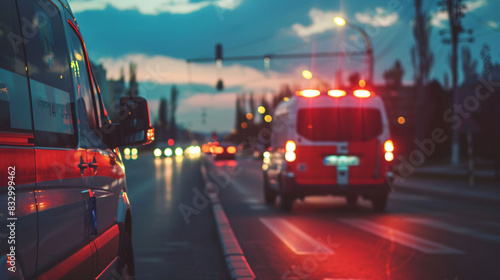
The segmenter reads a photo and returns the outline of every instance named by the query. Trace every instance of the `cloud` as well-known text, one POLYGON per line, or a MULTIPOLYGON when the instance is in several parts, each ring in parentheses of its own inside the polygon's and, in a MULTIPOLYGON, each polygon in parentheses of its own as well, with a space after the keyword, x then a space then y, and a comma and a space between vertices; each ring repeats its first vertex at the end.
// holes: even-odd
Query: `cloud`
POLYGON ((466 11, 469 12, 473 11, 479 8, 483 7, 487 5, 487 0, 477 0, 475 1, 467 1, 464 3, 466 6, 466 11))
POLYGON ((391 13, 381 7, 377 7, 374 14, 371 12, 362 13, 358 12, 355 14, 355 18, 361 23, 370 25, 375 26, 386 27, 391 26, 397 22, 400 16, 395 12, 391 13))
POLYGON ((446 21, 448 21, 448 12, 439 10, 440 11, 431 12, 431 18, 430 22, 432 26, 440 28, 444 28, 445 26, 443 22, 446 21))
POLYGON ((229 109, 234 109, 236 97, 237 94, 234 91, 229 93, 221 93, 217 94, 205 93, 199 93, 192 95, 187 98, 180 100, 178 113, 190 113, 194 108, 198 109, 204 107, 212 109, 210 110, 229 109))
POLYGON ((296 23, 291 26, 292 30, 300 37, 306 40, 311 36, 316 34, 320 34, 328 30, 335 29, 336 25, 333 20, 335 17, 340 15, 340 13, 335 11, 326 11, 324 12, 316 8, 312 8, 309 13, 309 17, 312 22, 309 26, 305 26, 301 24, 296 23))
POLYGON ((263 72, 253 68, 239 64, 228 65, 224 65, 219 69, 216 68, 215 63, 192 63, 188 64, 185 60, 164 56, 149 56, 142 54, 134 54, 116 58, 108 57, 99 59, 98 62, 107 69, 107 79, 118 79, 121 73, 121 69, 125 69, 125 76, 128 77, 128 66, 131 61, 137 64, 137 77, 139 82, 147 82, 157 84, 197 84, 215 86, 216 81, 221 77, 224 82, 225 88, 238 87, 243 87, 249 89, 276 89, 282 84, 295 82, 301 77, 296 71, 292 73, 283 73, 272 71, 263 72))
POLYGON ((234 10, 241 4, 242 0, 208 0, 197 2, 193 2, 190 0, 150 0, 146 1, 128 0, 73 0, 70 4, 73 12, 77 13, 92 10, 104 10, 108 5, 120 10, 127 10, 134 9, 143 14, 148 14, 155 15, 160 13, 183 14, 188 14, 202 9, 209 6, 215 7, 219 9, 230 10, 234 10))
MULTIPOLYGON (((431 12, 431 25, 439 28, 443 28, 447 26, 445 26, 444 22, 449 20, 448 12, 439 10, 440 11, 435 11, 431 12)), ((465 12, 471 12, 487 5, 487 0, 471 0, 473 1, 468 1, 464 2, 465 7, 465 12)))
POLYGON ((494 29, 497 29, 499 26, 497 22, 493 21, 488 21, 487 24, 488 26, 494 29))

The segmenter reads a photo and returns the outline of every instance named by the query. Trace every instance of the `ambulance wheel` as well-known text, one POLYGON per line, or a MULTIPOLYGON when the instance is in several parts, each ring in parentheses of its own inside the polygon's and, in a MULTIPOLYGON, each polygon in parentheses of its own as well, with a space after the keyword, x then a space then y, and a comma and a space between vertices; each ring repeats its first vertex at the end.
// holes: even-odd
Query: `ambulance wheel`
POLYGON ((271 190, 269 184, 266 171, 263 173, 264 185, 264 195, 265 203, 269 205, 271 205, 275 203, 277 195, 275 192, 276 191, 271 190))
POLYGON ((388 198, 388 194, 384 194, 382 195, 376 196, 371 199, 372 207, 372 209, 376 212, 384 212, 386 209, 388 198))
POLYGON ((134 279, 135 277, 134 257, 132 244, 132 240, 129 232, 124 230, 123 235, 122 245, 121 243, 120 250, 118 260, 118 267, 119 271, 117 271, 121 279, 134 279))
POLYGON ((353 206, 357 204, 358 200, 358 196, 357 195, 349 194, 351 195, 347 195, 346 198, 347 203, 349 206, 353 206))

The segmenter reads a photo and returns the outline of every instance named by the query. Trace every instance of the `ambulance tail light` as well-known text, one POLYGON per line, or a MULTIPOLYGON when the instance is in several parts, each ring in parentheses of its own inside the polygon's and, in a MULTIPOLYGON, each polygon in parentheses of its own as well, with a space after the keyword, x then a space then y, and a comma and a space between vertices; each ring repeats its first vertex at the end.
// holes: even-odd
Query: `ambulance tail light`
POLYGON ((296 145, 294 141, 290 140, 289 139, 286 143, 285 148, 285 160, 289 162, 291 162, 295 161, 296 157, 295 150, 296 152, 296 145))
POLYGON ((334 97, 341 97, 346 96, 346 91, 342 90, 329 90, 328 93, 329 96, 334 97))
POLYGON ((355 90, 353 93, 354 96, 358 98, 368 98, 373 95, 370 91, 366 90, 355 90))
POLYGON ((384 157, 387 162, 390 162, 394 160, 394 153, 393 155, 394 150, 394 146, 392 140, 387 140, 384 144, 384 148, 385 152, 384 157))
POLYGON ((308 89, 304 90, 296 92, 296 95, 304 97, 313 98, 311 97, 316 97, 320 95, 320 91, 318 90, 311 89, 308 89))

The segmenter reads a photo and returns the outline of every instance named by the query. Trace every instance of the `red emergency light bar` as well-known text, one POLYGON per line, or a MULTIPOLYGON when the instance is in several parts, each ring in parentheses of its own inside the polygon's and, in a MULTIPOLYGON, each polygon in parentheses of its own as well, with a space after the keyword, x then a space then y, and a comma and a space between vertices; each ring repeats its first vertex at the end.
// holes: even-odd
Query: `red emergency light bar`
MULTIPOLYGON (((305 90, 297 91, 295 95, 310 98, 316 97, 321 95, 322 94, 319 90, 311 89, 307 89, 305 90)), ((352 95, 358 98, 368 98, 374 96, 374 93, 368 90, 362 89, 357 89, 352 92, 352 95)), ((339 98, 337 97, 343 97, 347 95, 347 93, 345 90, 335 89, 333 90, 328 90, 327 93, 328 96, 339 98)))

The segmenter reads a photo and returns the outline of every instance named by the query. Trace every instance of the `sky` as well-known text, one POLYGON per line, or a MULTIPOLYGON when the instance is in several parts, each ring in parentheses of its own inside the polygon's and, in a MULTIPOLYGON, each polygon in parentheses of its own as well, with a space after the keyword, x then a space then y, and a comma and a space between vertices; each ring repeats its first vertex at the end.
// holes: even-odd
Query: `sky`
MULTIPOLYGON (((346 26, 340 28, 334 24, 333 18, 339 16, 364 29, 370 37, 374 49, 375 65, 374 77, 377 84, 383 84, 383 73, 392 67, 396 60, 400 60, 405 71, 403 82, 410 85, 414 79, 410 51, 415 44, 412 29, 415 13, 413 0, 358 0, 354 1, 252 0, 69 0, 82 32, 91 60, 104 65, 108 72, 108 78, 119 78, 121 67, 127 72, 129 62, 137 62, 140 95, 149 99, 153 122, 157 117, 158 100, 163 97, 169 98, 171 86, 175 84, 180 88, 180 98, 177 117, 179 123, 196 131, 230 131, 234 126, 234 107, 236 95, 253 92, 258 101, 263 94, 268 97, 285 83, 299 87, 310 87, 318 78, 335 86, 335 73, 340 70, 345 84, 350 73, 367 71, 362 56, 346 57, 315 58, 312 54, 316 52, 351 51, 364 51, 363 38, 353 29, 346 26), (306 59, 281 60, 272 59, 267 69, 263 61, 223 61, 222 67, 216 67, 214 62, 186 63, 186 59, 214 57, 217 43, 222 44, 224 57, 253 55, 307 53, 312 55, 306 59), (300 73, 306 68, 313 73, 313 81, 305 80, 300 73), (214 87, 218 79, 223 79, 225 88, 224 92, 217 92, 214 87), (205 125, 201 122, 202 108, 206 108, 207 120, 205 125)), ((491 48, 493 62, 500 62, 500 19, 497 13, 500 8, 500 1, 492 0, 465 0, 466 14, 462 21, 464 28, 473 30, 474 42, 460 45, 470 47, 474 58, 479 61, 477 71, 481 72, 480 48, 487 42, 491 48)), ((442 80, 445 74, 450 75, 449 62, 450 46, 442 43, 442 39, 449 37, 449 24, 446 12, 440 12, 437 1, 423 0, 423 11, 429 15, 432 27, 430 45, 435 58, 430 78, 442 80)))

